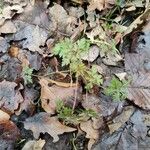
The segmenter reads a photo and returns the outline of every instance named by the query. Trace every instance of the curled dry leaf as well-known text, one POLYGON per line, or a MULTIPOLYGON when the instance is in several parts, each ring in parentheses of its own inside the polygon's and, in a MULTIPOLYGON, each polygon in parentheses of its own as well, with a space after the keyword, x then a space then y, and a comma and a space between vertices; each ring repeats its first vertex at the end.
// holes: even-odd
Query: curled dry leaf
POLYGON ((42 150, 43 147, 45 143, 45 140, 42 140, 41 139, 37 140, 38 141, 34 140, 28 141, 22 149, 23 150, 42 150))
POLYGON ((72 128, 64 125, 60 123, 56 117, 50 117, 50 114, 44 112, 40 112, 42 113, 37 114, 34 116, 26 119, 26 122, 25 120, 24 125, 25 129, 30 130, 32 130, 33 134, 36 139, 39 137, 40 133, 46 133, 46 132, 50 134, 53 138, 53 142, 57 142, 59 139, 58 135, 62 134, 66 132, 72 132, 76 130, 75 128, 72 128))
POLYGON ((56 109, 56 102, 59 100, 68 101, 72 101, 73 98, 74 100, 74 96, 76 88, 77 87, 67 87, 69 88, 60 87, 56 85, 54 85, 50 87, 49 84, 50 83, 52 83, 48 80, 50 79, 45 78, 41 78, 39 84, 40 82, 41 88, 41 98, 42 106, 45 111, 49 113, 54 114, 56 109))
POLYGON ((17 84, 15 82, 11 82, 7 81, 3 80, 5 81, 0 82, 0 105, 1 109, 8 111, 10 113, 14 113, 16 109, 18 109, 19 104, 23 102, 23 98, 20 92, 20 89, 22 88, 17 88, 17 84))

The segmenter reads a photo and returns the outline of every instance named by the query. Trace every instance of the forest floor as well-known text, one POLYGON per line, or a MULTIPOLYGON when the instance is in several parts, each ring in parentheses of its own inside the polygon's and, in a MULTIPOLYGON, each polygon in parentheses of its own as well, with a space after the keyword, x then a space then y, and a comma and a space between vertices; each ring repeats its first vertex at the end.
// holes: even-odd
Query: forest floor
POLYGON ((0 101, 0 150, 150 150, 150 4, 149 0, 0 0, 0 101))

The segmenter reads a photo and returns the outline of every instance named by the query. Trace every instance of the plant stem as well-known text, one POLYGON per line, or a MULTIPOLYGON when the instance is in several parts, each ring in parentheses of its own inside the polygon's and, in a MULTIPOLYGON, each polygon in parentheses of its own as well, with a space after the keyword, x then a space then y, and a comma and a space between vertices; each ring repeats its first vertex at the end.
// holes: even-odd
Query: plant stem
POLYGON ((78 74, 76 78, 76 83, 75 96, 73 106, 72 111, 73 113, 76 105, 77 100, 77 96, 78 84, 78 74))

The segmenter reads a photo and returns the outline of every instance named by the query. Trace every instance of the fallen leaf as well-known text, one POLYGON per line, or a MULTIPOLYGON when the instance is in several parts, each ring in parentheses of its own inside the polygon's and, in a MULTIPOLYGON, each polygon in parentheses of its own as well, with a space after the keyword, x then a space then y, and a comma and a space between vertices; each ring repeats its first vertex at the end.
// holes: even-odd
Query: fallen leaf
POLYGON ((149 18, 150 7, 149 9, 149 7, 145 9, 147 10, 143 11, 145 12, 143 13, 132 22, 125 31, 123 35, 124 36, 128 35, 130 33, 134 30, 141 24, 149 18))
POLYGON ((51 80, 53 79, 47 79, 49 78, 45 79, 50 83, 56 84, 57 86, 62 87, 68 88, 71 87, 75 87, 77 85, 74 83, 67 83, 51 80))
POLYGON ((82 102, 81 102, 83 107, 86 109, 91 109, 95 111, 97 113, 101 113, 101 110, 100 101, 99 97, 95 96, 91 95, 93 94, 87 94, 89 95, 84 95, 83 98, 82 102))
POLYGON ((107 134, 107 135, 105 134, 96 145, 91 148, 94 150, 106 149, 119 150, 123 150, 121 149, 127 150, 128 148, 133 150, 133 149, 137 150, 138 149, 143 149, 143 147, 147 149, 148 143, 143 146, 141 143, 145 142, 146 135, 147 133, 147 129, 143 122, 142 115, 143 114, 139 111, 135 111, 135 112, 131 117, 124 125, 111 135, 111 136, 107 134))
POLYGON ((33 134, 36 139, 39 137, 40 133, 46 133, 46 132, 50 134, 53 138, 53 142, 57 142, 59 139, 58 135, 62 134, 66 132, 72 132, 76 130, 75 128, 72 128, 64 125, 60 123, 56 117, 50 117, 50 114, 44 113, 46 112, 42 112, 38 114, 37 114, 34 116, 26 119, 26 122, 25 120, 24 125, 25 129, 30 130, 32 130, 33 134))
POLYGON ((89 2, 90 4, 88 8, 91 12, 92 11, 96 9, 98 9, 100 11, 105 9, 110 8, 110 6, 115 4, 115 1, 113 0, 92 0, 89 2))
POLYGON ((18 15, 16 19, 30 24, 38 25, 39 27, 49 31, 49 34, 52 34, 52 30, 53 31, 55 27, 54 28, 54 24, 50 18, 49 20, 49 16, 47 12, 47 8, 49 3, 48 1, 42 1, 36 0, 36 1, 35 5, 32 5, 29 1, 28 3, 24 8, 24 12, 22 14, 18 15))
POLYGON ((42 150, 43 147, 45 143, 45 140, 44 140, 38 139, 40 140, 35 141, 37 140, 32 140, 27 142, 22 149, 23 150, 42 150))
POLYGON ((36 26, 34 25, 29 24, 18 20, 17 20, 13 22, 16 28, 17 28, 16 33, 8 37, 8 40, 11 41, 22 41, 20 42, 21 44, 23 49, 27 49, 33 52, 37 52, 42 55, 46 54, 45 53, 44 50, 40 48, 40 46, 44 46, 48 37, 48 35, 47 31, 46 31, 42 28, 40 28, 37 24, 36 26))
POLYGON ((127 122, 133 113, 134 112, 134 108, 129 106, 130 107, 125 107, 125 108, 121 114, 113 119, 110 125, 108 122, 109 131, 110 129, 110 134, 111 134, 117 130, 123 125, 126 123, 124 122, 127 122))
POLYGON ((86 138, 90 139, 89 143, 88 144, 88 148, 90 149, 94 143, 96 139, 97 141, 99 137, 99 130, 95 130, 92 125, 92 121, 91 120, 87 120, 89 121, 83 122, 80 123, 80 127, 82 131, 86 132, 86 138))
POLYGON ((100 50, 99 47, 95 46, 94 46, 90 47, 90 48, 87 54, 84 54, 84 56, 82 56, 82 60, 87 60, 89 62, 93 62, 95 59, 96 61, 96 59, 99 55, 100 50))
POLYGON ((5 112, 1 110, 0 109, 0 114, 1 118, 0 116, 0 122, 4 122, 9 120, 10 119, 10 115, 9 115, 5 112))
POLYGON ((136 105, 145 109, 150 109, 150 88, 149 90, 150 85, 149 83, 150 79, 150 75, 149 70, 148 72, 146 68, 145 70, 145 62, 150 55, 146 52, 147 50, 148 49, 144 50, 143 49, 142 53, 133 53, 125 54, 125 66, 127 73, 130 77, 132 80, 128 89, 128 99, 133 101, 136 105))
POLYGON ((10 116, 6 113, 1 110, 0 111, 0 134, 1 132, 0 137, 0 147, 2 150, 7 149, 14 149, 15 142, 19 139, 20 135, 20 131, 19 130, 15 124, 9 120, 10 116))
POLYGON ((56 29, 61 32, 64 33, 68 33, 66 34, 72 35, 74 33, 73 30, 75 28, 74 26, 76 22, 76 18, 72 16, 69 16, 66 10, 60 5, 55 3, 53 7, 49 8, 49 15, 51 16, 52 22, 53 22, 57 25, 56 26, 54 30, 56 29))
POLYGON ((22 93, 24 100, 20 105, 19 110, 14 113, 19 114, 23 111, 23 110, 29 114, 32 115, 35 110, 35 106, 34 101, 35 100, 39 97, 39 93, 38 90, 35 90, 34 87, 30 87, 30 88, 26 86, 25 86, 23 91, 22 92, 22 93))
POLYGON ((19 47, 15 46, 11 46, 9 49, 9 55, 12 57, 16 57, 16 59, 19 53, 19 47))
POLYGON ((17 30, 13 22, 9 20, 5 21, 5 22, 0 28, 0 33, 8 34, 9 33, 16 33, 17 30))
POLYGON ((8 111, 10 113, 14 113, 17 108, 18 110, 19 104, 23 102, 23 98, 20 92, 21 88, 17 88, 17 84, 15 82, 11 82, 7 81, 3 80, 5 81, 0 82, 0 105, 1 109, 8 111))
POLYGON ((0 38, 0 52, 5 53, 7 50, 9 46, 9 45, 6 40, 5 38, 1 37, 0 38))
POLYGON ((74 99, 74 95, 75 93, 76 87, 67 87, 69 88, 60 87, 56 85, 54 85, 50 87, 49 84, 50 83, 52 82, 49 82, 49 79, 43 78, 41 78, 39 82, 41 86, 41 100, 43 109, 47 112, 53 114, 55 113, 56 105, 57 100, 69 101, 73 101, 71 100, 74 99))
POLYGON ((128 74, 125 72, 120 72, 122 73, 118 73, 114 74, 119 78, 119 80, 123 81, 121 80, 125 80, 125 76, 128 74))

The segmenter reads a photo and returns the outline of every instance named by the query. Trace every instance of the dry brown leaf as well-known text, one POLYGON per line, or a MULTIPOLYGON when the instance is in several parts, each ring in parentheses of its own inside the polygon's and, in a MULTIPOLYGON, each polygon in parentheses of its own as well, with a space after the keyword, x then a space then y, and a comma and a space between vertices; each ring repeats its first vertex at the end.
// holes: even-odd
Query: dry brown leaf
POLYGON ((99 137, 99 130, 95 130, 92 125, 92 121, 91 120, 87 120, 89 121, 83 122, 80 123, 80 127, 82 131, 86 132, 86 138, 90 139, 88 145, 88 149, 90 150, 96 139, 97 141, 99 137))
POLYGON ((62 134, 66 132, 72 132, 76 130, 75 128, 72 128, 64 125, 60 123, 56 117, 50 117, 50 114, 44 112, 40 112, 42 113, 37 114, 34 116, 26 119, 26 122, 25 120, 24 125, 25 129, 30 130, 32 130, 33 134, 36 139, 39 137, 40 133, 46 133, 46 132, 50 134, 53 138, 53 142, 57 142, 59 139, 58 135, 62 134))
POLYGON ((17 84, 15 82, 11 82, 7 81, 3 80, 5 81, 0 82, 0 105, 1 109, 8 111, 10 113, 14 113, 15 110, 18 109, 19 104, 23 102, 23 98, 20 92, 20 90, 21 89, 17 88, 17 84))
POLYGON ((53 79, 47 79, 49 78, 45 79, 50 83, 53 83, 60 87, 64 87, 67 88, 71 87, 75 87, 77 85, 74 83, 67 83, 51 80, 53 79))
POLYGON ((56 85, 54 85, 50 87, 49 84, 50 83, 52 83, 48 81, 50 80, 46 78, 41 78, 39 82, 41 86, 41 100, 43 109, 47 112, 53 114, 55 113, 56 106, 56 102, 57 100, 61 100, 65 101, 70 99, 74 99, 74 95, 76 88, 77 87, 70 87, 68 88, 60 87, 56 85))
POLYGON ((132 107, 128 106, 130 107, 126 107, 120 115, 114 118, 111 124, 108 124, 109 130, 110 130, 110 134, 111 134, 115 131, 119 129, 125 122, 127 122, 133 113, 134 112, 134 108, 131 106, 132 107))
POLYGON ((1 150, 8 149, 13 149, 15 143, 19 138, 20 135, 19 130, 15 124, 9 120, 10 116, 6 113, 1 110, 0 111, 0 134, 1 132, 0 137, 0 148, 1 150))
POLYGON ((88 53, 83 56, 82 57, 83 60, 87 60, 88 62, 92 62, 99 56, 100 50, 98 46, 91 46, 88 52, 88 53))
POLYGON ((37 89, 36 91, 33 87, 28 88, 30 87, 25 86, 23 91, 22 92, 22 93, 24 100, 20 105, 19 110, 14 113, 19 114, 23 111, 23 110, 27 112, 28 114, 33 115, 34 110, 35 112, 35 107, 34 100, 35 100, 39 97, 39 93, 37 89))
POLYGON ((37 140, 32 140, 27 142, 22 149, 23 150, 42 150, 43 147, 45 143, 45 140, 44 140, 38 139, 40 140, 35 141, 37 140))
POLYGON ((115 0, 92 0, 89 2, 90 4, 88 8, 91 12, 92 11, 96 9, 98 9, 100 11, 111 7, 109 6, 115 4, 115 0))
POLYGON ((83 122, 80 123, 80 127, 82 131, 86 132, 86 138, 92 139, 96 139, 95 140, 99 138, 99 130, 95 130, 92 125, 92 120, 87 120, 89 121, 83 122))
POLYGON ((147 50, 146 48, 146 51, 144 49, 142 53, 130 53, 125 55, 125 67, 127 72, 131 77, 132 81, 131 84, 128 89, 128 99, 133 101, 136 105, 145 109, 150 109, 150 88, 149 90, 150 84, 150 72, 146 70, 144 66, 145 66, 145 62, 146 60, 149 56, 150 55, 146 52, 147 50))
POLYGON ((9 115, 5 112, 1 110, 0 111, 0 122, 4 122, 9 120, 10 116, 11 115, 9 115))
POLYGON ((11 46, 9 50, 9 55, 12 57, 17 57, 19 53, 19 47, 13 46, 11 46))
POLYGON ((126 30, 123 35, 124 36, 130 33, 135 29, 141 24, 145 21, 147 21, 149 17, 150 11, 150 4, 148 8, 146 8, 145 12, 135 19, 129 26, 126 30))
POLYGON ((100 113, 101 112, 100 101, 99 97, 95 96, 91 94, 87 94, 89 95, 85 95, 83 96, 82 105, 85 109, 93 109, 95 112, 100 113))

